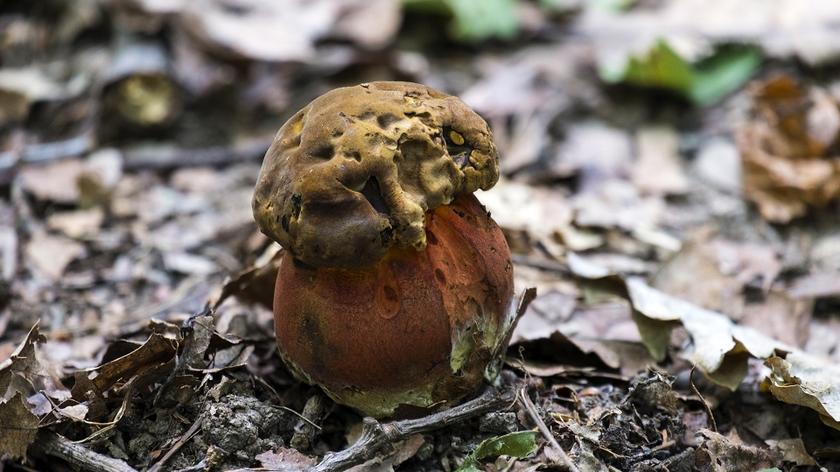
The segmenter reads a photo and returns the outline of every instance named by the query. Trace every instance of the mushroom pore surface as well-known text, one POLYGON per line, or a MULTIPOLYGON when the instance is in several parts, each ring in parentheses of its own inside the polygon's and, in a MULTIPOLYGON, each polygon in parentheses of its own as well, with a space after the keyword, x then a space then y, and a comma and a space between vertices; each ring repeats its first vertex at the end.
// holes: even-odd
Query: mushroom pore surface
POLYGON ((487 123, 459 99, 422 85, 404 82, 374 82, 332 90, 322 95, 298 112, 280 129, 266 155, 259 176, 253 200, 254 215, 262 231, 280 244, 298 260, 313 267, 365 267, 379 262, 392 247, 423 250, 427 244, 424 223, 426 212, 450 203, 457 196, 492 187, 498 179, 498 155, 487 123))

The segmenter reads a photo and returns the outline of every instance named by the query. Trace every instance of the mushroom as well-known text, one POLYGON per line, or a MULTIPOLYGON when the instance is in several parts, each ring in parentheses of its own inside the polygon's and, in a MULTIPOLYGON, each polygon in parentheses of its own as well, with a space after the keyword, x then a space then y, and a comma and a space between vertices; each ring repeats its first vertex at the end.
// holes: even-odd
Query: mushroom
POLYGON ((298 112, 280 129, 263 162, 253 200, 254 216, 262 231, 285 248, 274 290, 275 329, 281 357, 300 380, 320 386, 332 399, 374 417, 411 416, 454 403, 477 390, 485 379, 494 380, 513 325, 509 307, 513 293, 512 263, 505 236, 472 192, 491 188, 498 179, 498 155, 487 123, 459 99, 422 85, 403 82, 376 82, 328 91, 298 112))

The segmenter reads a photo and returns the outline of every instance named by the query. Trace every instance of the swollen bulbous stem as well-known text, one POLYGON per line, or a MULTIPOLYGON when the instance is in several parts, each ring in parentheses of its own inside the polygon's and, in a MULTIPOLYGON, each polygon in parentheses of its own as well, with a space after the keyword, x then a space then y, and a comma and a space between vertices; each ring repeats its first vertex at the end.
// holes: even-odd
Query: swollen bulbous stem
POLYGON ((452 404, 481 387, 486 368, 499 354, 498 339, 505 335, 503 325, 513 292, 512 268, 509 249, 501 231, 474 196, 466 195, 427 214, 425 227, 427 243, 423 250, 391 249, 382 260, 371 266, 351 269, 343 268, 310 267, 296 262, 290 254, 283 257, 275 289, 274 310, 278 344, 282 356, 296 374, 307 382, 319 385, 333 399, 375 417, 419 415, 433 408, 452 404))

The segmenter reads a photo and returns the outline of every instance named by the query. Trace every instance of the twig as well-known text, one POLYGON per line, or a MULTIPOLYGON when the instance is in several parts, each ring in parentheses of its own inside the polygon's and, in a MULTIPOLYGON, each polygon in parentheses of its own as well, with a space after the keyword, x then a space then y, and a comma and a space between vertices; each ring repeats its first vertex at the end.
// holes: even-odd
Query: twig
POLYGON ((138 472, 124 461, 100 454, 90 450, 83 446, 53 432, 42 430, 38 435, 35 442, 30 446, 30 450, 35 450, 47 455, 62 459, 76 468, 83 470, 102 472, 138 472))
POLYGON ((41 164, 82 155, 91 150, 95 145, 95 138, 89 125, 85 131, 78 135, 65 139, 51 142, 30 144, 20 149, 14 149, 0 153, 0 186, 8 185, 14 179, 19 168, 24 164, 41 164))
POLYGON ((326 401, 323 395, 317 390, 307 401, 300 416, 301 419, 295 427, 295 431, 289 443, 292 447, 301 451, 305 451, 310 449, 314 440, 321 429, 316 423, 322 421, 326 411, 326 401))
POLYGON ((713 414, 711 407, 702 394, 700 393, 693 380, 693 375, 696 368, 695 364, 690 371, 689 376, 689 384, 694 394, 698 396, 705 408, 709 417, 713 431, 718 432, 716 421, 713 414))
POLYGON ((103 428, 96 430, 88 436, 80 440, 74 441, 75 443, 82 444, 104 435, 115 428, 122 419, 126 411, 133 392, 134 387, 139 377, 135 376, 125 384, 123 399, 120 407, 117 411, 112 421, 108 422, 95 422, 83 421, 87 424, 101 426, 103 426, 103 428))
POLYGON ((371 418, 365 418, 362 436, 355 444, 340 452, 328 454, 320 463, 313 468, 311 472, 327 472, 342 471, 371 459, 380 451, 414 434, 432 431, 456 424, 507 405, 513 400, 514 395, 511 389, 500 390, 493 388, 488 388, 482 395, 463 404, 441 412, 417 419, 398 421, 382 424, 371 418))
POLYGON ((518 398, 520 403, 529 415, 554 451, 561 459, 564 465, 572 472, 581 472, 559 444, 556 439, 538 413, 535 406, 523 388, 518 394, 518 398))
MULTIPOLYGON (((287 406, 280 405, 275 407, 280 409, 296 416, 301 420, 306 422, 319 431, 323 430, 319 425, 313 422, 301 413, 287 406)), ((282 398, 275 388, 273 387, 261 377, 256 376, 252 376, 252 381, 255 381, 259 383, 271 393, 278 401, 282 402, 282 398)))
POLYGON ((209 469, 206 458, 191 466, 185 468, 179 469, 173 472, 203 472, 209 469))
POLYGON ((44 163, 83 155, 95 147, 95 139, 93 129, 89 129, 79 134, 66 139, 44 143, 37 143, 31 144, 25 147, 20 154, 20 161, 27 163, 44 163))
POLYGON ((163 457, 148 470, 148 472, 159 472, 167 461, 197 433, 203 424, 203 417, 199 416, 191 426, 168 451, 163 457))
POLYGON ((240 143, 235 143, 231 146, 215 146, 200 148, 179 148, 172 146, 149 146, 124 149, 124 168, 129 171, 138 170, 165 170, 186 167, 222 165, 240 162, 255 161, 262 157, 273 141, 273 137, 260 137, 249 139, 240 143))

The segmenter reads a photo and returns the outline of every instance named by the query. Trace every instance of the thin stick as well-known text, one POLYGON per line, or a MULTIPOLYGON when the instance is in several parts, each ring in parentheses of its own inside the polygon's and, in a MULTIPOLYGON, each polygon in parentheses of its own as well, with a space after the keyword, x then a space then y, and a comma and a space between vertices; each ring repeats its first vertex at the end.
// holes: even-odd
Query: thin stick
POLYGON ((694 394, 698 396, 705 408, 709 417, 713 431, 718 432, 716 421, 713 414, 711 407, 702 394, 700 393, 693 380, 693 376, 696 366, 693 366, 689 374, 689 384, 694 394))
POLYGON ((203 417, 199 416, 191 426, 167 452, 163 457, 148 470, 148 472, 159 472, 167 461, 182 447, 200 430, 203 423, 203 417))
POLYGON ((246 141, 226 146, 213 146, 201 148, 180 148, 172 146, 161 146, 156 148, 144 147, 137 147, 124 149, 124 168, 129 171, 142 170, 163 170, 186 167, 222 165, 241 162, 255 161, 262 157, 273 141, 273 136, 251 138, 246 141))
POLYGON ((396 443, 414 434, 423 433, 447 427, 500 408, 509 404, 513 399, 514 395, 509 388, 502 391, 489 387, 483 394, 476 398, 456 407, 418 419, 398 421, 382 424, 371 418, 365 418, 362 436, 356 443, 341 452, 327 454, 322 461, 311 470, 315 472, 331 472, 342 471, 354 466, 361 464, 374 457, 382 450, 390 448, 396 443))
MULTIPOLYGON (((319 431, 322 430, 321 426, 313 422, 302 414, 287 406, 280 405, 275 407, 280 409, 296 416, 303 421, 307 422, 311 426, 319 431)), ((278 401, 282 401, 282 398, 275 388, 273 387, 261 377, 252 376, 252 381, 255 381, 259 383, 269 391, 278 401)))
POLYGON ((289 443, 294 448, 300 451, 310 450, 317 435, 322 429, 314 423, 322 421, 326 411, 326 398, 317 390, 307 401, 301 415, 301 419, 295 427, 295 431, 289 443))
POLYGON ((561 459, 564 465, 572 472, 581 472, 559 444, 556 439, 538 413, 535 406, 523 388, 518 393, 518 398, 520 403, 529 415, 554 451, 561 459))
POLYGON ((46 455, 61 459, 82 470, 101 472, 138 472, 130 466, 126 462, 97 453, 64 437, 52 432, 43 430, 38 433, 36 441, 30 446, 30 450, 34 449, 46 455))

